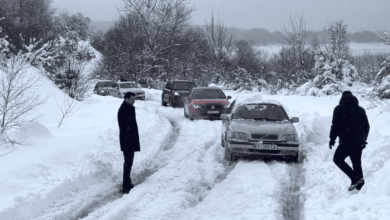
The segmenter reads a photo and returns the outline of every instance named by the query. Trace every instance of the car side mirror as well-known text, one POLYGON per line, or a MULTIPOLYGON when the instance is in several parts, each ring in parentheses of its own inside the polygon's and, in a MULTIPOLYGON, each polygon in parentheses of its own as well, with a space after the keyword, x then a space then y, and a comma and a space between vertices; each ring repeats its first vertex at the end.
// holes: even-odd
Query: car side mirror
POLYGON ((289 120, 293 123, 295 123, 299 122, 299 117, 293 117, 289 120))
POLYGON ((227 96, 227 99, 231 99, 232 97, 231 96, 227 96))
POLYGON ((228 120, 229 118, 229 114, 221 114, 220 117, 220 119, 224 120, 228 120))

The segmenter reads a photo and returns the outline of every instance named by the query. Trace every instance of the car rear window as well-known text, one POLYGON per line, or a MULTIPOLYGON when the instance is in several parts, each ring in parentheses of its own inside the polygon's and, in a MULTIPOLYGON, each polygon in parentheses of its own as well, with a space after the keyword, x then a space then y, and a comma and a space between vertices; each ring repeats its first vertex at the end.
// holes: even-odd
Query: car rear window
POLYGON ((173 88, 171 89, 180 90, 189 90, 193 88, 194 86, 195 88, 195 84, 190 82, 174 82, 173 84, 173 88))
POLYGON ((109 87, 114 83, 112 82, 100 82, 98 83, 99 87, 109 87))
POLYGON ((137 85, 134 83, 120 83, 119 86, 121 88, 137 88, 137 85))
POLYGON ((211 90, 212 89, 209 89, 205 90, 195 90, 193 96, 194 99, 225 99, 226 97, 224 93, 220 90, 215 90, 217 89, 211 90))
POLYGON ((288 120, 287 116, 281 106, 269 104, 248 104, 237 107, 236 111, 234 112, 233 119, 240 119, 238 118, 247 119, 264 120, 279 121, 288 120))

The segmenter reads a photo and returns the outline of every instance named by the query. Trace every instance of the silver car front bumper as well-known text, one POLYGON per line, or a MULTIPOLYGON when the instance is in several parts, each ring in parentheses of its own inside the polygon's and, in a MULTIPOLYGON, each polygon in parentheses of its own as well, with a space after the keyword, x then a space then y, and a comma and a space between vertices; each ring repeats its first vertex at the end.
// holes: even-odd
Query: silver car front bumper
POLYGON ((255 143, 257 142, 238 142, 230 140, 228 140, 227 146, 230 150, 232 154, 240 156, 249 156, 253 155, 264 156, 295 156, 299 151, 299 144, 298 142, 294 142, 290 143, 273 141, 274 142, 264 142, 264 144, 273 145, 277 145, 276 149, 256 149, 255 147, 255 143))

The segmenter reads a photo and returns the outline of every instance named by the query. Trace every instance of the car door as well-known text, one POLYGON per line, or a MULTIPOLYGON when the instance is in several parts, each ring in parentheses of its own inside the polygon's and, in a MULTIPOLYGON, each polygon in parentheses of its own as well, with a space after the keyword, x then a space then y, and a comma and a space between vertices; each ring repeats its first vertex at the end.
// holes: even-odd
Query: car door
POLYGON ((162 97, 164 102, 167 103, 169 102, 169 99, 171 91, 172 85, 172 81, 168 81, 163 90, 163 94, 162 97))
POLYGON ((184 104, 184 108, 187 115, 191 114, 190 113, 190 109, 189 108, 192 98, 193 90, 192 88, 189 92, 189 96, 185 99, 184 104))
POLYGON ((117 86, 117 83, 113 83, 109 89, 109 91, 110 95, 115 97, 116 90, 117 86))
MULTIPOLYGON (((226 139, 225 137, 229 130, 229 125, 230 127, 231 120, 222 120, 222 124, 221 128, 222 134, 225 139, 223 140, 227 140, 226 139)), ((226 112, 226 114, 232 114, 232 110, 234 106, 236 101, 234 100, 231 104, 226 112)))

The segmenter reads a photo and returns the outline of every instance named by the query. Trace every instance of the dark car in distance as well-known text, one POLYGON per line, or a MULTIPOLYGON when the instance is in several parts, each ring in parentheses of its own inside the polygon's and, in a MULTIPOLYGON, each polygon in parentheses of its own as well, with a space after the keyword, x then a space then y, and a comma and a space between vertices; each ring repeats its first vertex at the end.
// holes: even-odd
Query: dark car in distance
POLYGON ((184 106, 184 101, 186 96, 187 97, 189 93, 190 89, 191 89, 197 86, 194 82, 185 80, 169 80, 166 84, 163 90, 162 94, 161 103, 164 107, 168 105, 172 107, 176 107, 180 106, 180 107, 184 106))
POLYGON ((198 118, 219 119, 221 114, 225 114, 230 105, 228 99, 232 98, 230 96, 226 96, 223 91, 219 88, 215 87, 196 87, 191 89, 188 97, 186 97, 184 107, 184 116, 192 120, 198 118))
POLYGON ((105 96, 107 93, 108 88, 112 87, 111 86, 114 82, 115 81, 107 80, 102 80, 98 81, 94 88, 94 91, 93 89, 94 94, 105 96))

